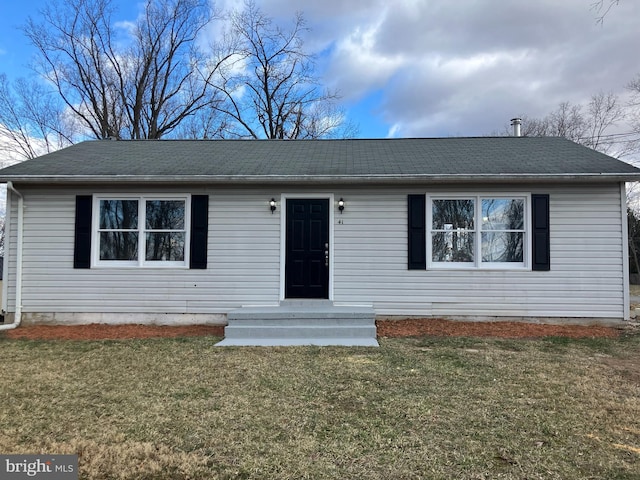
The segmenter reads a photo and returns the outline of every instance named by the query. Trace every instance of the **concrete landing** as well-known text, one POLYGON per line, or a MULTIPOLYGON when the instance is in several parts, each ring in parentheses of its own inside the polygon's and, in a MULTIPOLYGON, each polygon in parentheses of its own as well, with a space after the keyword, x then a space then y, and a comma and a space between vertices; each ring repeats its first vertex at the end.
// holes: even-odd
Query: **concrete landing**
POLYGON ((215 346, 302 346, 306 345, 327 346, 379 346, 376 339, 375 315, 372 307, 352 306, 335 306, 329 301, 300 300, 302 301, 286 301, 275 307, 245 307, 228 312, 228 324, 225 329, 225 339, 215 346))

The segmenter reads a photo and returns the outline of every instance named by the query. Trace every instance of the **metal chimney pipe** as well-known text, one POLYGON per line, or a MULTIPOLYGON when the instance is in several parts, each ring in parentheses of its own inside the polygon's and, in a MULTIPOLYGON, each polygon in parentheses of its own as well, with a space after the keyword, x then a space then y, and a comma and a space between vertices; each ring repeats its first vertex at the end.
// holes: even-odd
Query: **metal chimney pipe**
POLYGON ((521 129, 522 119, 520 118, 514 118, 512 119, 511 120, 511 124, 513 128, 513 136, 516 137, 520 137, 521 135, 521 129))

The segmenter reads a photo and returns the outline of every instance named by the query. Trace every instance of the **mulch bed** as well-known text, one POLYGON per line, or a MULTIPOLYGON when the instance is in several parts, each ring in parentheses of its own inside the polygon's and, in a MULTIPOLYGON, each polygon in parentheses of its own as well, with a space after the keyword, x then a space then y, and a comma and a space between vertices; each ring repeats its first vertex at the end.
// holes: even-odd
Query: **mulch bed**
POLYGON ((119 325, 90 324, 73 326, 51 325, 23 326, 3 332, 5 337, 13 339, 46 340, 105 340, 147 338, 169 338, 207 335, 223 337, 225 327, 206 325, 174 326, 140 325, 136 324, 119 325))
POLYGON ((534 338, 554 336, 577 338, 606 337, 618 337, 621 333, 619 329, 601 326, 562 325, 538 324, 519 322, 474 322, 452 321, 437 319, 411 319, 413 320, 390 321, 377 321, 377 337, 435 336, 459 336, 509 338, 534 338))
MULTIPOLYGON (((554 325, 513 322, 467 322, 436 319, 410 319, 412 320, 376 321, 378 337, 384 338, 418 336, 459 336, 509 338, 537 338, 551 336, 559 336, 575 338, 616 337, 620 335, 620 329, 600 326, 554 325)), ((220 337, 224 336, 224 327, 207 325, 176 326, 120 325, 93 324, 74 326, 22 326, 16 329, 1 332, 0 336, 13 339, 50 340, 99 340, 196 336, 207 335, 220 337)))

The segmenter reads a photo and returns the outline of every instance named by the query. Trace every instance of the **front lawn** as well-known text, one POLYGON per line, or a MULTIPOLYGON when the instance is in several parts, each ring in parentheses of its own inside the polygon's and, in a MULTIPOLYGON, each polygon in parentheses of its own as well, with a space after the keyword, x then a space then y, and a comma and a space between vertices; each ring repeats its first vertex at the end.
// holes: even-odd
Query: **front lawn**
POLYGON ((500 340, 459 338, 381 339, 381 348, 213 348, 213 337, 114 341, 32 341, 0 339, 0 453, 79 453, 81 478, 182 479, 190 478, 339 479, 391 479, 428 478, 457 479, 637 479, 640 471, 640 336, 615 339, 572 340, 557 338, 538 340, 500 340))

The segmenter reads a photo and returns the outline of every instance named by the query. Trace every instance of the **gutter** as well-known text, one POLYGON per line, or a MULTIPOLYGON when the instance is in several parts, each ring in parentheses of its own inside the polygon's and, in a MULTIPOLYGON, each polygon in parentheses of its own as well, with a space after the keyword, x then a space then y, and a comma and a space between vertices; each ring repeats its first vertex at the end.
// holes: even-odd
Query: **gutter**
POLYGON ((510 174, 373 174, 357 175, 326 174, 310 175, 302 174, 288 175, 276 174, 266 175, 208 174, 198 175, 117 175, 102 174, 92 175, 11 175, 0 178, 0 182, 17 181, 21 183, 36 184, 40 183, 55 184, 67 184, 80 183, 84 184, 141 183, 170 184, 277 184, 286 183, 325 184, 369 184, 373 185, 386 184, 409 184, 478 183, 526 183, 543 181, 551 183, 572 182, 607 182, 640 181, 640 173, 608 173, 510 174))
MULTIPOLYGON (((23 239, 23 227, 24 205, 24 199, 22 194, 15 189, 12 182, 8 180, 7 188, 18 196, 18 210, 17 231, 16 244, 17 242, 16 253, 16 286, 15 303, 14 322, 10 324, 0 325, 0 331, 14 329, 20 325, 22 313, 22 261, 23 239)), ((3 295, 2 304, 2 312, 6 313, 8 299, 7 295, 3 295)))

